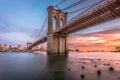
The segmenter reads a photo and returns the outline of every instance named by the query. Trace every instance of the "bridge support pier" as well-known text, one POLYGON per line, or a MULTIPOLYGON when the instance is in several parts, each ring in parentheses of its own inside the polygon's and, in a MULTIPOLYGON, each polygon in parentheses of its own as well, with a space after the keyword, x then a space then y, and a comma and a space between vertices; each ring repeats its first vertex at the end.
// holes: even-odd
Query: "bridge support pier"
POLYGON ((67 36, 68 38, 67 33, 56 33, 54 32, 63 28, 63 27, 67 22, 67 13, 65 12, 60 11, 62 10, 57 10, 53 8, 55 7, 51 6, 49 7, 48 8, 48 27, 47 42, 47 46, 48 54, 54 54, 58 53, 61 54, 62 53, 67 54, 68 53, 67 42, 67 36))
POLYGON ((47 51, 48 49, 47 53, 50 54, 67 54, 68 52, 67 39, 68 36, 66 35, 62 36, 62 35, 48 34, 47 41, 48 39, 47 46, 47 51))
POLYGON ((66 35, 64 36, 59 36, 59 53, 63 53, 67 54, 68 52, 68 46, 66 45, 68 45, 67 41, 68 43, 67 38, 69 36, 66 35))

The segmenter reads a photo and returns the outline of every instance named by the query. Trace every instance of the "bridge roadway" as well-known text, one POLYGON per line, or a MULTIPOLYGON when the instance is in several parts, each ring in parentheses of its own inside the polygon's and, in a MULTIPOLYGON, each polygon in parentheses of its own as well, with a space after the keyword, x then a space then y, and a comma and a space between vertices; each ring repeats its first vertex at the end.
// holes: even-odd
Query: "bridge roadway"
MULTIPOLYGON (((120 17, 120 0, 111 0, 111 2, 107 3, 96 8, 90 11, 83 16, 78 18, 75 20, 74 20, 71 22, 65 25, 63 25, 63 28, 54 32, 54 34, 68 34, 78 31, 94 26, 108 21, 115 19, 120 17)), ((37 41, 30 46, 29 49, 33 48, 33 47, 37 46, 37 45, 47 41, 47 36, 46 36, 42 38, 37 41)))

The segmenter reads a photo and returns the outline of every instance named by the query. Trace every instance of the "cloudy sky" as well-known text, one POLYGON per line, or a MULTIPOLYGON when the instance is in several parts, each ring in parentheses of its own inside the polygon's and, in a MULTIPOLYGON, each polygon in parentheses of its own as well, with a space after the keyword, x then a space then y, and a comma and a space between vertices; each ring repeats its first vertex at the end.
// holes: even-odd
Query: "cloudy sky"
MULTIPOLYGON (((47 7, 51 5, 55 5, 61 1, 59 0, 0 0, 0 43, 6 44, 14 46, 17 46, 18 44, 22 44, 24 47, 27 42, 34 42, 37 35, 43 23, 43 18, 44 20, 47 14, 47 7)), ((94 50, 98 49, 102 50, 114 50, 115 48, 115 46, 119 46, 120 44, 120 24, 120 20, 118 17, 118 19, 99 25, 93 27, 88 29, 71 34, 70 33, 69 42, 69 48, 74 49, 72 48, 77 48, 81 50, 94 50)), ((93 0, 86 0, 86 2, 82 3, 78 6, 74 7, 74 8, 69 10, 68 12, 70 12, 73 10, 84 7, 86 5, 84 4, 90 5, 94 2, 96 2, 93 0)), ((78 0, 67 0, 59 6, 57 6, 61 9, 62 9, 75 2, 80 1, 78 0)), ((68 19, 72 18, 73 15, 75 16, 77 13, 70 15, 68 15, 68 19)), ((98 1, 100 0, 95 0, 98 1)))
POLYGON ((108 22, 105 23, 97 26, 95 26, 91 28, 75 33, 72 35, 71 34, 71 39, 69 39, 69 41, 71 48, 77 47, 78 49, 86 51, 87 50, 104 50, 106 51, 115 50, 116 46, 120 46, 120 36, 119 38, 120 34, 120 19, 118 19, 108 22))
POLYGON ((26 44, 26 42, 33 42, 34 40, 34 39, 39 31, 43 22, 44 17, 47 15, 47 8, 49 5, 53 5, 59 1, 60 0, 53 0, 53 2, 49 0, 0 0, 0 43, 9 44, 13 44, 11 45, 15 46, 19 44, 26 44))

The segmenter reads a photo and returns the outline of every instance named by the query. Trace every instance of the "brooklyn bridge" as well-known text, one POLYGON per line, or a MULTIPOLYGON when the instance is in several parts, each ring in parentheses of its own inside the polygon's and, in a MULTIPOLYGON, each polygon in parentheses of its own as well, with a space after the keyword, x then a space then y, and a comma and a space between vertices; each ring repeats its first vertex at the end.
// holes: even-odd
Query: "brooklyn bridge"
MULTIPOLYGON (((57 8, 56 8, 61 2, 58 5, 54 6, 49 6, 47 10, 48 11, 48 15, 45 20, 43 24, 41 31, 42 31, 42 29, 46 29, 46 33, 45 31, 42 36, 37 40, 33 43, 29 45, 27 49, 30 50, 34 47, 45 42, 47 42, 47 53, 68 53, 68 40, 69 34, 82 30, 87 28, 92 27, 96 25, 104 23, 108 21, 110 21, 116 19, 120 17, 120 0, 100 0, 92 5, 81 8, 84 9, 82 8, 87 8, 87 9, 77 15, 68 21, 68 14, 70 14, 69 12, 65 12, 65 9, 69 8, 72 6, 68 6, 67 8, 61 10, 57 8), (44 26, 45 22, 47 22, 47 28, 45 27, 44 26)), ((79 9, 72 12, 71 13, 75 12, 82 9, 80 9, 79 9)), ((80 4, 81 3, 85 1, 86 0, 81 0, 80 4)), ((71 5, 74 6, 78 4, 76 4, 71 5)))

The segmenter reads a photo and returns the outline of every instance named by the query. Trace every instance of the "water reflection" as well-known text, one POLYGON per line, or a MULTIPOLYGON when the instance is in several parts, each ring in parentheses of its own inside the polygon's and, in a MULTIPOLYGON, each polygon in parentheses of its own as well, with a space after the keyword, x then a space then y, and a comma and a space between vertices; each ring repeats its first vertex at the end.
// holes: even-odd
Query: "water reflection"
POLYGON ((49 76, 48 74, 48 80, 65 80, 65 76, 66 70, 67 66, 66 68, 67 64, 67 55, 48 55, 47 58, 47 67, 49 76))
POLYGON ((106 53, 108 52, 102 53, 86 53, 80 52, 82 53, 77 53, 73 52, 67 55, 48 55, 45 53, 41 53, 42 52, 38 53, 0 53, 0 80, 120 80, 120 58, 119 53, 106 53), (98 75, 98 70, 100 70, 100 75, 98 75), (112 69, 111 67, 113 67, 113 71, 112 69))
POLYGON ((42 54, 26 53, 2 53, 4 54, 0 53, 0 80, 43 80, 47 79, 46 77, 47 73, 46 68, 46 59, 42 54))

